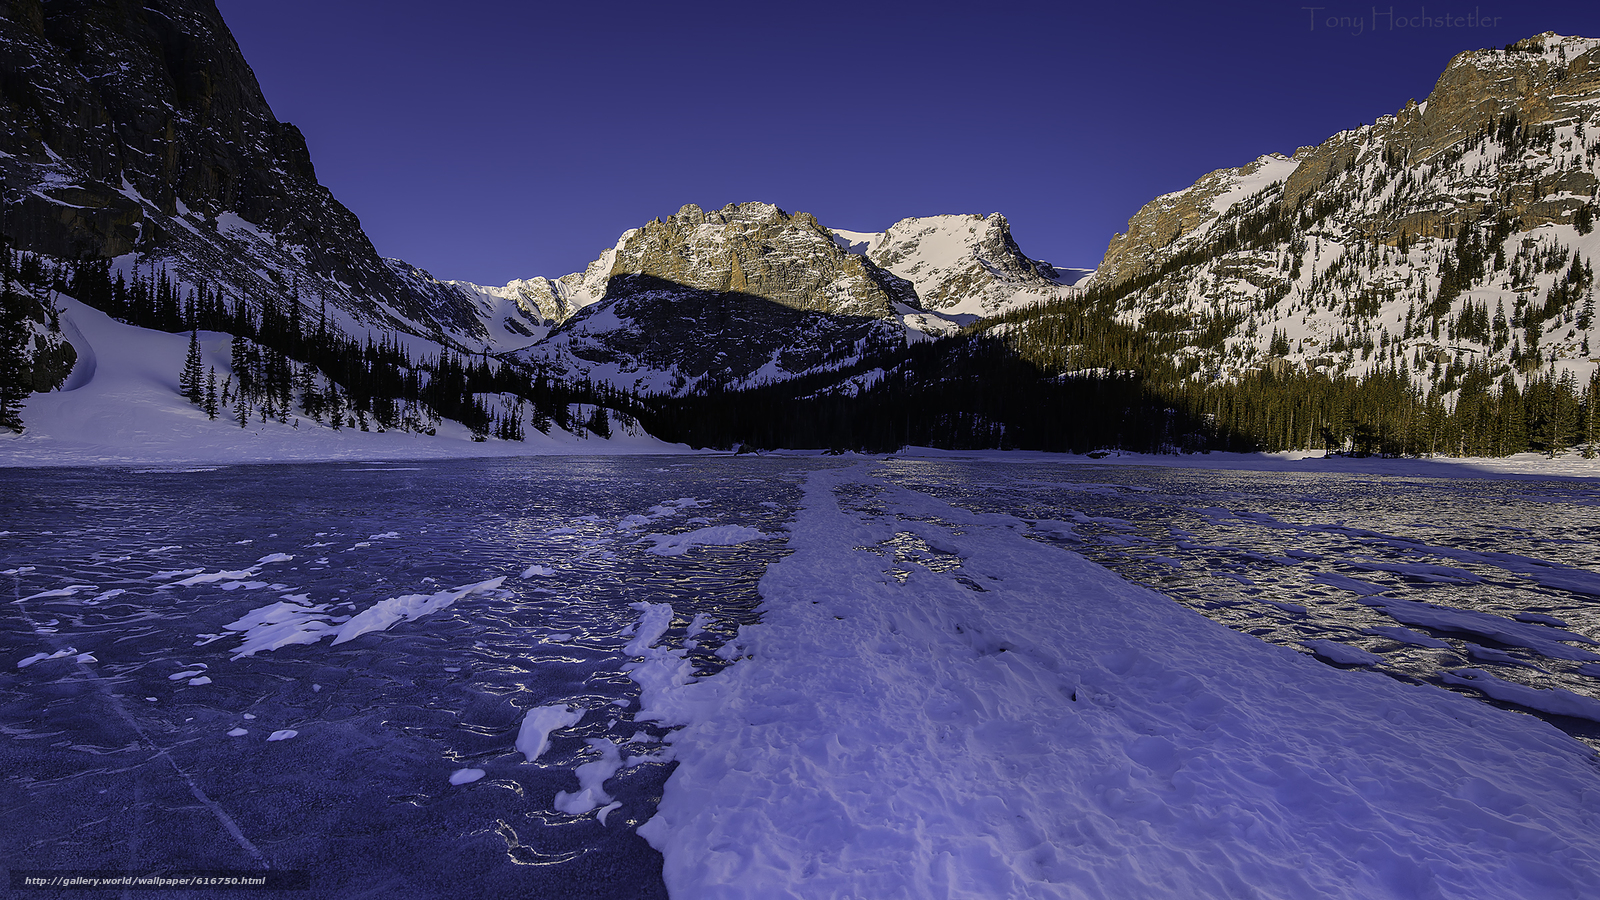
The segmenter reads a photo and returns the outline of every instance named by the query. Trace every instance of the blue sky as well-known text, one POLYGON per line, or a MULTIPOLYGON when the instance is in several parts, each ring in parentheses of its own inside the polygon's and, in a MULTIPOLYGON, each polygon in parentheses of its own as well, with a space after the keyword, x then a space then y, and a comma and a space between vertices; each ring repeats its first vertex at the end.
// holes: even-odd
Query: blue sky
POLYGON ((378 250, 447 277, 490 284, 579 270, 625 231, 693 201, 708 209, 752 199, 812 213, 827 227, 876 232, 909 215, 1004 212, 1023 251, 1059 265, 1091 267, 1139 206, 1212 170, 1310 144, 1424 98, 1452 55, 1544 32, 1600 36, 1600 3, 1340 3, 1335 0, 1232 4, 1168 3, 715 2, 574 4, 464 0, 451 4, 405 0, 217 0, 277 116, 304 131, 321 181, 359 217, 378 250))

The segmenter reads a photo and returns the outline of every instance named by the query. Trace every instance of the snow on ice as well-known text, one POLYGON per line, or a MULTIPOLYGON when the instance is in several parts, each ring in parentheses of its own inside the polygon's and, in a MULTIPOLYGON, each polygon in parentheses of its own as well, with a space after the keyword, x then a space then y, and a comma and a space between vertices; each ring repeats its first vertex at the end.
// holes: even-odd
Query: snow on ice
POLYGON ((680 556, 697 546, 731 546, 759 540, 768 540, 776 537, 747 526, 731 525, 717 525, 677 534, 648 534, 642 539, 653 542, 653 546, 646 548, 646 552, 664 556, 680 556))
MULTIPOLYGON (((1324 665, 1301 653, 1234 632, 1062 549, 1026 538, 1023 523, 981 517, 852 471, 813 473, 784 558, 761 581, 763 619, 721 649, 738 662, 713 677, 695 680, 680 650, 654 646, 671 614, 664 604, 641 604, 631 675, 641 685, 641 715, 684 726, 669 737, 677 765, 654 817, 638 830, 663 853, 667 889, 678 897, 1065 897, 1576 898, 1600 880, 1600 839, 1593 810, 1600 786, 1592 751, 1544 722, 1432 687, 1324 665), (915 568, 903 580, 887 574, 884 547, 901 531, 963 549, 959 570, 915 568), (847 481, 876 490, 883 515, 841 509, 832 490, 847 481)), ((1503 683, 1476 669, 1452 676, 1519 704, 1586 716, 1600 702, 1503 683)), ((612 764, 600 746, 593 772, 612 764)), ((1356 659, 1326 643, 1318 652, 1356 659)))
POLYGON ((535 762, 549 747, 549 734, 557 729, 576 725, 584 715, 584 709, 570 709, 564 705, 552 705, 529 710, 524 716, 515 745, 529 763, 535 762))

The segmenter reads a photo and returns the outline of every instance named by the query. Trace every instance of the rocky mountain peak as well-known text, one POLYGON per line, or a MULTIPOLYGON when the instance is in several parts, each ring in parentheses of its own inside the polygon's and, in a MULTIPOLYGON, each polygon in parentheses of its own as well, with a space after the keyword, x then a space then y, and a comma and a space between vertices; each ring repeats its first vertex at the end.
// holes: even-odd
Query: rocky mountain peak
POLYGON ((675 214, 625 234, 615 250, 607 281, 616 286, 628 283, 622 276, 641 275, 702 291, 735 292, 769 300, 794 309, 881 319, 895 314, 894 303, 904 289, 869 262, 838 247, 831 234, 807 213, 790 214, 768 203, 731 204, 709 214, 694 204, 685 205, 675 214))
POLYGON ((946 215, 903 219, 880 234, 868 236, 837 232, 845 246, 860 250, 872 263, 913 284, 922 307, 956 315, 990 316, 1007 307, 1052 296, 1065 278, 1053 266, 1027 257, 1012 238, 1006 218, 1000 212, 987 215, 946 215))

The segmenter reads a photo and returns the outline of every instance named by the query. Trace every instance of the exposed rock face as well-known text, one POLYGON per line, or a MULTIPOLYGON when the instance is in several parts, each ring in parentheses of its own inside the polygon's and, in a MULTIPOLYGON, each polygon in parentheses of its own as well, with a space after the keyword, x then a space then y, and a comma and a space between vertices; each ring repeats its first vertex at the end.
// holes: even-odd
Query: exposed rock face
POLYGON ((1107 251, 1095 273, 1095 282, 1114 284, 1153 268, 1162 258, 1187 244, 1183 239, 1192 235, 1203 236, 1203 227, 1212 223, 1234 203, 1261 186, 1282 180, 1298 168, 1300 154, 1293 160, 1272 153, 1242 167, 1212 171, 1189 188, 1159 197, 1145 205, 1130 221, 1126 231, 1113 236, 1107 251))
POLYGON ((545 367, 645 392, 689 390, 707 383, 732 386, 778 381, 853 361, 868 352, 904 343, 904 331, 897 319, 902 309, 915 309, 916 297, 910 285, 844 248, 809 213, 790 214, 768 203, 743 203, 708 213, 691 203, 672 216, 629 231, 583 274, 538 283, 529 303, 560 312, 577 307, 577 315, 552 319, 561 323, 546 340, 526 350, 528 359, 545 367), (605 272, 604 290, 595 295, 596 280, 605 272))
POLYGON ((995 213, 988 216, 952 215, 904 219, 865 242, 864 255, 877 265, 912 284, 922 308, 955 314, 992 315, 1013 305, 1049 298, 1068 279, 1050 265, 1026 257, 1013 239, 1004 215, 995 213))
POLYGON ((894 300, 914 301, 905 285, 866 260, 839 247, 831 234, 808 213, 789 214, 767 203, 743 203, 709 213, 690 203, 665 220, 657 220, 627 234, 617 246, 608 280, 607 299, 637 283, 617 276, 644 275, 702 291, 729 292, 759 297, 789 308, 839 315, 878 318, 894 316, 894 300))
MULTIPOLYGON (((1230 206, 1276 181, 1284 182, 1276 197, 1287 210, 1334 199, 1340 177, 1358 171, 1386 152, 1405 166, 1437 173, 1462 149, 1512 114, 1524 129, 1593 122, 1600 99, 1600 41, 1545 34, 1516 43, 1511 49, 1464 52, 1452 59, 1424 104, 1413 103, 1373 124, 1338 134, 1316 147, 1301 148, 1290 160, 1274 154, 1243 167, 1212 172, 1189 188, 1153 200, 1131 219, 1127 231, 1114 236, 1097 271, 1097 283, 1114 284, 1150 270, 1185 249, 1204 243, 1230 206)), ((1391 246, 1404 234, 1409 238, 1450 236, 1461 223, 1489 214, 1513 216, 1522 228, 1571 221, 1575 211, 1594 195, 1597 181, 1590 165, 1572 165, 1571 154, 1548 153, 1496 159, 1492 177, 1430 181, 1426 195, 1405 206, 1356 211, 1348 225, 1391 246)))
POLYGON ((62 259, 123 257, 136 252, 141 263, 160 264, 190 283, 208 282, 239 296, 257 297, 299 284, 302 297, 324 299, 356 320, 466 338, 484 331, 459 293, 381 261, 355 218, 318 183, 303 137, 294 126, 277 121, 212 0, 3 0, 0 4, 0 171, 4 176, 5 232, 19 248, 62 259))

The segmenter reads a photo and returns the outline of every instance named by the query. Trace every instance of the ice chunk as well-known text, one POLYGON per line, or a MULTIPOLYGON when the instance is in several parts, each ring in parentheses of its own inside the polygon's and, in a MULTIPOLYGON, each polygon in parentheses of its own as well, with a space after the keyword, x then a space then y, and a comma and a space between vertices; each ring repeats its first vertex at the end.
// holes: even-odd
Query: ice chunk
POLYGON ((1342 665, 1375 665, 1384 661, 1381 655, 1335 641, 1323 639, 1301 640, 1302 645, 1312 650, 1317 656, 1342 665))
POLYGON ((603 789, 604 782, 613 776, 622 765, 619 748, 607 738, 590 738, 587 742, 590 747, 600 751, 600 758, 578 766, 575 771, 580 783, 580 791, 570 794, 564 790, 555 795, 554 808, 575 815, 585 814, 600 806, 612 803, 612 799, 603 789))
POLYGON ((1312 577, 1312 581, 1328 586, 1350 591, 1362 595, 1368 595, 1379 594, 1392 588, 1366 581, 1335 573, 1318 573, 1312 577))
POLYGON ((297 730, 291 729, 275 730, 267 739, 268 743, 290 739, 296 737, 298 733, 297 730))
POLYGON ((58 597, 70 597, 81 591, 93 591, 98 589, 92 585, 76 584, 31 595, 14 602, 23 602, 31 600, 58 597))
POLYGON ((1581 634, 1540 624, 1518 622, 1490 613, 1439 606, 1423 602, 1383 597, 1360 598, 1361 603, 1381 609, 1399 622, 1437 630, 1480 635, 1502 643, 1527 648, 1549 658, 1576 661, 1600 661, 1600 654, 1569 646, 1561 641, 1573 641, 1594 644, 1593 640, 1581 634))
POLYGON ((58 659, 76 655, 78 651, 71 647, 49 654, 41 652, 21 660, 17 664, 17 669, 25 668, 37 662, 58 659))
POLYGON ((308 606, 281 600, 272 604, 252 610, 237 620, 223 627, 231 631, 245 633, 244 640, 231 658, 236 660, 263 651, 271 651, 284 646, 315 643, 337 630, 345 619, 331 615, 326 604, 308 606))
POLYGON ((569 727, 578 723, 584 715, 583 708, 570 709, 564 705, 552 705, 529 710, 523 720, 516 742, 516 748, 525 755, 527 763, 536 761, 549 747, 549 734, 555 729, 569 727))
POLYGON ((1600 723, 1600 701, 1562 688, 1538 689, 1503 680, 1481 669, 1464 668, 1453 672, 1441 673, 1440 678, 1447 683, 1474 687, 1491 697, 1523 707, 1548 713, 1586 719, 1600 723))
POLYGON ((736 545, 754 541, 775 539, 779 536, 764 533, 754 528, 736 525, 720 525, 698 529, 694 531, 674 535, 658 534, 647 535, 639 542, 652 541, 654 546, 644 548, 646 552, 664 556, 674 556, 683 555, 696 546, 716 545, 721 546, 736 545))
POLYGON ((629 657, 644 655, 645 651, 653 645, 670 626, 672 618, 672 607, 665 603, 638 602, 630 604, 630 607, 640 611, 642 615, 636 626, 636 635, 623 649, 623 653, 629 657))
POLYGON ((165 580, 181 576, 198 574, 205 571, 203 567, 161 571, 149 576, 148 580, 165 580))
POLYGON ((452 785, 461 785, 474 782, 484 777, 486 773, 485 770, 477 768, 465 768, 454 771, 450 776, 449 780, 452 785))
POLYGON ((235 737, 243 736, 249 734, 248 729, 241 727, 236 727, 228 732, 227 731, 228 736, 235 737))
POLYGON ((1402 626, 1376 626, 1364 630, 1369 634, 1387 637, 1406 644, 1434 649, 1449 649, 1450 645, 1445 642, 1402 626))
POLYGON ((698 612, 694 617, 690 623, 686 631, 686 638, 693 638, 702 632, 711 621, 711 615, 705 612, 698 612))
POLYGON ((172 584, 179 586, 188 586, 226 581, 243 581, 259 573, 254 567, 248 569, 229 571, 220 571, 212 573, 205 573, 201 570, 202 574, 197 574, 172 584))
POLYGON ((530 565, 521 573, 521 577, 525 579, 536 577, 546 577, 554 574, 554 568, 540 565, 530 565))
POLYGON ((420 618, 448 607, 458 600, 473 594, 498 589, 505 580, 505 575, 483 581, 427 595, 413 594, 383 600, 356 615, 343 625, 333 642, 336 646, 368 632, 386 630, 399 622, 420 618))
POLYGON ((282 553, 273 553, 257 560, 257 565, 289 561, 295 558, 291 555, 282 553))

